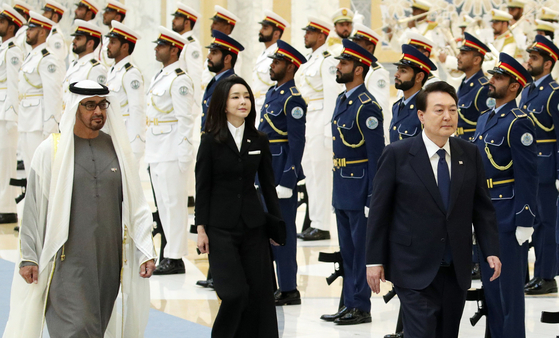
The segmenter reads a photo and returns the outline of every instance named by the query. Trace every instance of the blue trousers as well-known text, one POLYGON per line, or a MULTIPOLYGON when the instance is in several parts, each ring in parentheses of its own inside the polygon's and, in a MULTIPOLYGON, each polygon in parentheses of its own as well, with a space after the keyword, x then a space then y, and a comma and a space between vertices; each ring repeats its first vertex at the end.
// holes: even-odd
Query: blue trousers
POLYGON ((482 279, 488 312, 487 318, 492 338, 525 338, 525 307, 524 288, 527 265, 527 259, 528 243, 526 242, 521 246, 519 246, 514 232, 499 232, 500 252, 500 259, 502 263, 502 268, 500 277, 491 283, 489 280, 494 272, 485 259, 480 263, 482 271, 482 279))
POLYGON ((291 291, 297 289, 296 276, 298 267, 296 260, 296 251, 297 247, 296 228, 297 196, 297 190, 293 189, 293 196, 287 199, 279 199, 279 202, 282 216, 286 224, 286 245, 280 247, 272 246, 273 253, 276 264, 276 272, 280 291, 285 292, 291 291))
POLYGON ((557 274, 557 245, 555 241, 556 231, 557 208, 556 203, 558 193, 554 183, 549 184, 540 184, 538 191, 538 207, 534 225, 534 232, 532 237, 536 258, 534 270, 534 277, 538 277, 546 279, 553 279, 557 274))
POLYGON ((343 279, 343 288, 344 304, 348 309, 356 308, 362 311, 370 312, 371 306, 370 298, 371 296, 371 290, 367 284, 366 275, 365 253, 367 220, 364 214, 363 210, 358 211, 335 209, 336 216, 340 249, 343 261, 344 274, 343 279))

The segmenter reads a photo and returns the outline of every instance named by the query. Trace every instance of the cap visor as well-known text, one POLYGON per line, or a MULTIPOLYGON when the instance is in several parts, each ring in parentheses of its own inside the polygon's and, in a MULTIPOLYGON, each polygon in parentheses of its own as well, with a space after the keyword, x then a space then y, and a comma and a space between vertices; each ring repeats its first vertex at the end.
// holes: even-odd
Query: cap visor
POLYGON ((490 74, 495 75, 493 74, 509 75, 509 73, 500 68, 495 67, 494 69, 486 71, 490 74))

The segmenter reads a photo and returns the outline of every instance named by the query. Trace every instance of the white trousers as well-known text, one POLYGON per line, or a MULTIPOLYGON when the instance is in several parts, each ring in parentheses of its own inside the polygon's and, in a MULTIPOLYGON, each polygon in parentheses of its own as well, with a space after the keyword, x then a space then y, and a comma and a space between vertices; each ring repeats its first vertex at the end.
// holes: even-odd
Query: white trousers
POLYGON ((29 171, 31 167, 31 162, 34 154, 36 150, 45 138, 42 131, 35 131, 33 132, 19 132, 21 152, 25 167, 26 176, 29 176, 29 171))
POLYGON ((17 160, 16 156, 18 135, 17 126, 12 127, 10 130, 7 130, 7 121, 0 121, 0 204, 0 213, 16 213, 17 211, 15 199, 17 196, 17 188, 9 185, 10 178, 17 178, 17 160))
POLYGON ((156 199, 159 214, 167 242, 165 249, 165 258, 176 259, 180 259, 187 254, 187 235, 189 231, 188 216, 188 196, 187 185, 188 172, 181 172, 178 161, 170 161, 168 162, 150 163, 150 173, 156 199))
POLYGON ((326 231, 329 231, 332 220, 332 187, 333 183, 332 168, 332 141, 323 135, 318 135, 307 137, 305 147, 302 163, 305 176, 305 181, 309 202, 309 217, 311 221, 311 227, 326 231))

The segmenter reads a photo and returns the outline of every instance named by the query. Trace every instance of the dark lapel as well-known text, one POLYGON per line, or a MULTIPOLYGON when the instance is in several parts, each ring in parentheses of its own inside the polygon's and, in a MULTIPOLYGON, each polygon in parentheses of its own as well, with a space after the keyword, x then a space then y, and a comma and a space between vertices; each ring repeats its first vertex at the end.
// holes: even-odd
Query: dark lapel
POLYGON ((213 95, 213 92, 218 82, 234 74, 235 74, 233 69, 229 69, 222 74, 217 81, 213 81, 215 80, 215 75, 214 78, 210 81, 210 85, 208 85, 204 94, 204 98, 203 99, 205 100, 209 98, 213 95))
MULTIPOLYGON (((336 109, 334 113, 334 118, 339 115, 341 114, 354 104, 359 100, 359 95, 364 92, 365 88, 364 84, 362 84, 341 104, 336 106, 336 109)), ((338 98, 337 102, 340 102, 339 101, 342 96, 341 94, 338 98)), ((345 92, 342 94, 345 95, 345 92)))
POLYGON ((245 127, 245 129, 242 142, 240 154, 241 156, 245 154, 248 150, 253 142, 257 142, 256 141, 258 137, 258 133, 245 127))
MULTIPOLYGON (((500 118, 504 117, 503 114, 506 116, 508 114, 513 110, 511 109, 517 108, 516 102, 517 101, 513 100, 504 105, 495 115, 491 120, 486 123, 485 127, 483 132, 487 132, 487 131, 495 126, 500 118)), ((490 114, 489 110, 486 114, 490 114)))
POLYGON ((412 167, 425 186, 432 196, 441 211, 446 214, 446 211, 436 182, 431 164, 423 140, 422 136, 421 134, 413 138, 414 142, 409 152, 411 156, 410 162, 412 167))
POLYGON ((239 156, 240 156, 240 153, 238 149, 234 139, 228 127, 227 125, 227 131, 228 137, 226 141, 227 145, 230 147, 233 152, 239 156))
POLYGON ((451 184, 450 201, 447 215, 449 215, 452 210, 459 195, 460 190, 463 182, 465 171, 466 162, 463 150, 460 146, 458 140, 451 137, 449 141, 450 142, 451 156, 451 184))

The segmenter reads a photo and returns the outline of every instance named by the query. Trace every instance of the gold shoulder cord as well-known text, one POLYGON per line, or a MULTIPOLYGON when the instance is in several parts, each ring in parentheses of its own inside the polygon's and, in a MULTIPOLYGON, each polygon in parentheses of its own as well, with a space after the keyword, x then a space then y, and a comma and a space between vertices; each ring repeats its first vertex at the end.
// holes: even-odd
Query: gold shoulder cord
MULTIPOLYGON (((465 118, 463 114, 462 114, 460 109, 458 109, 458 113, 461 119, 465 122, 470 125, 474 125, 473 126, 477 125, 477 122, 472 121, 465 118)), ((476 107, 477 109, 477 104, 476 107)))
POLYGON ((550 128, 544 126, 536 117, 534 113, 530 113, 530 115, 534 123, 540 128, 546 132, 550 132, 554 130, 554 126, 553 123, 551 127, 548 127, 550 128))
POLYGON ((362 104, 359 109, 356 116, 355 121, 357 125, 359 132, 361 136, 361 140, 359 143, 355 144, 351 144, 346 141, 341 130, 339 126, 337 126, 338 131, 340 135, 342 142, 345 146, 352 148, 357 148, 361 146, 365 143, 365 139, 360 126, 359 123, 359 118, 360 112, 362 108, 364 105, 362 104))
POLYGON ((267 113, 263 115, 265 116, 264 117, 269 124, 275 132, 276 131, 279 135, 286 136, 288 135, 288 132, 286 132, 282 131, 275 126, 271 120, 268 115, 268 113, 267 113))
POLYGON ((490 162, 493 166, 495 168, 498 170, 503 171, 507 170, 512 166, 513 162, 512 160, 505 166, 501 166, 496 163, 493 158, 492 154, 491 154, 488 146, 486 142, 485 147, 485 152, 490 162))
MULTIPOLYGON (((25 73, 25 72, 22 71, 23 76, 26 82, 33 87, 38 89, 42 89, 43 87, 42 83, 38 85, 35 85, 31 83, 25 73)), ((42 56, 37 65, 37 73, 40 77, 40 69, 39 71, 41 61, 43 60, 44 56, 42 56)))

